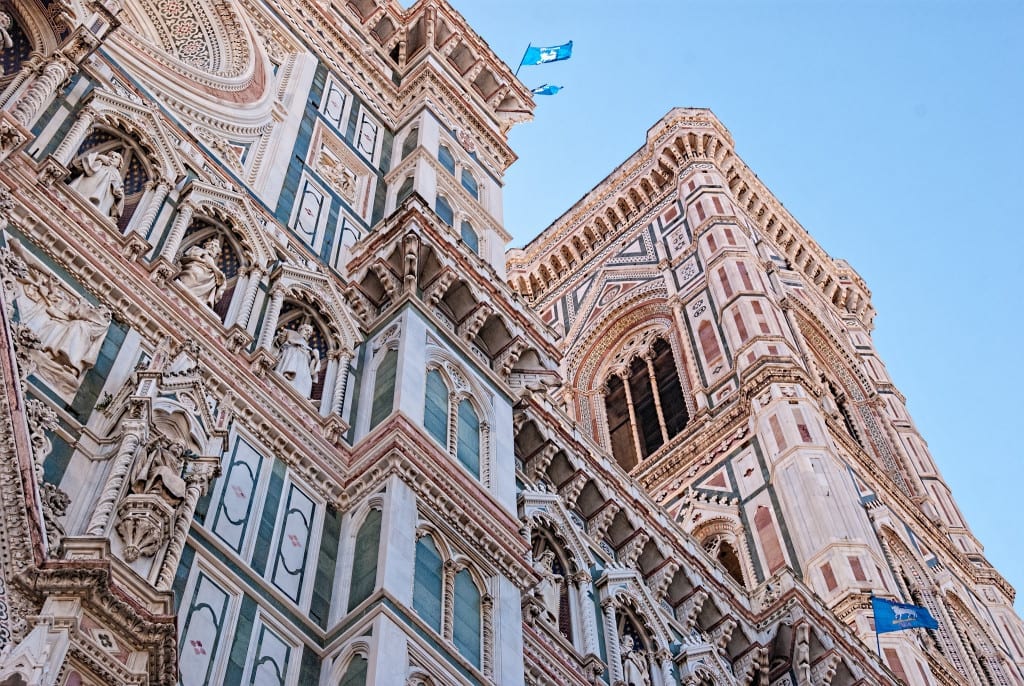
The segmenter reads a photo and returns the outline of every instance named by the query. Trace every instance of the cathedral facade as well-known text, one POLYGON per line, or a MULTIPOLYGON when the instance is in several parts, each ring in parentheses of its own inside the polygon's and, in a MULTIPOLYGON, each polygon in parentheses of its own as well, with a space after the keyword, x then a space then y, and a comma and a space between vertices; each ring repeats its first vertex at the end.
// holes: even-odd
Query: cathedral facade
POLYGON ((871 292, 851 266, 826 254, 737 155, 729 130, 707 109, 674 109, 653 126, 638 151, 524 248, 509 250, 502 218, 503 173, 516 160, 506 134, 532 117, 532 95, 445 0, 337 0, 9 0, 0 7, 0 379, 7 397, 0 422, 0 686, 202 685, 801 686, 1024 686, 1024 627, 1013 609, 1014 590, 985 559, 873 346, 871 292), (927 608, 938 625, 876 635, 871 597, 927 608))

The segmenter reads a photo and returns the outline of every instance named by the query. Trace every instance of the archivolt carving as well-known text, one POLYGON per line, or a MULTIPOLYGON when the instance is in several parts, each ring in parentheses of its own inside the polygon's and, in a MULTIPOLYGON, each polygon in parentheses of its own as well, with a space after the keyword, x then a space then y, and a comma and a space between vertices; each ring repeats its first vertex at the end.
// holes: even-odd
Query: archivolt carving
POLYGON ((31 42, 34 52, 45 55, 49 55, 57 49, 58 41, 50 18, 46 16, 38 3, 31 0, 10 0, 6 5, 13 8, 17 16, 16 20, 20 20, 19 24, 31 42))
POLYGON ((201 2, 190 0, 135 0, 126 4, 123 19, 137 36, 138 45, 168 66, 185 76, 200 74, 225 82, 253 74, 256 56, 247 27, 235 11, 235 3, 224 0, 208 0, 201 2))
POLYGON ((331 351, 353 351, 360 338, 357 326, 342 295, 337 290, 333 280, 318 272, 306 270, 294 265, 282 265, 277 282, 287 295, 299 298, 318 306, 333 334, 329 341, 331 351))
POLYGON ((258 215, 247 197, 207 184, 193 181, 187 199, 194 208, 194 214, 214 218, 233 229, 248 252, 247 256, 253 265, 263 268, 276 260, 276 252, 267 239, 267 233, 263 230, 264 220, 258 215))
POLYGON ((528 527, 545 529, 553 533, 564 545, 564 549, 570 556, 577 570, 588 570, 592 561, 592 558, 578 528, 571 522, 558 496, 552 493, 527 489, 521 495, 524 521, 528 527))
POLYGON ((641 581, 636 571, 616 566, 610 566, 598 583, 602 605, 609 602, 619 608, 628 607, 632 609, 633 613, 644 625, 659 650, 669 650, 673 640, 672 633, 667 625, 657 604, 641 581))
MULTIPOLYGON (((633 299, 608 312, 604 319, 606 325, 594 329, 592 333, 574 344, 567 354, 563 374, 572 387, 581 390, 591 390, 599 386, 600 373, 609 362, 608 355, 610 350, 615 350, 624 344, 624 339, 641 327, 647 329, 670 330, 673 325, 672 314, 668 304, 660 300, 639 304, 633 299)), ((674 342, 670 340, 675 352, 679 352, 674 342)))
POLYGON ((185 174, 185 168, 178 156, 173 141, 161 119, 155 114, 154 110, 109 92, 96 90, 87 106, 96 112, 97 121, 105 123, 128 134, 147 152, 157 177, 172 183, 185 174))

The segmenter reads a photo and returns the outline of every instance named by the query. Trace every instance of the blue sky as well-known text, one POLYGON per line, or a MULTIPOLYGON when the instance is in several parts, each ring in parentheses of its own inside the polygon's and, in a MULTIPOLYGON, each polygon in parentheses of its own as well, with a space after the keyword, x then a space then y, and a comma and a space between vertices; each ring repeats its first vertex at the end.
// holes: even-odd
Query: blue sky
POLYGON ((506 174, 505 224, 519 246, 547 226, 643 143, 647 129, 674 106, 710 107, 733 134, 738 153, 831 256, 847 259, 869 284, 878 313, 874 340, 957 500, 993 564, 1024 593, 1024 522, 1017 508, 1024 483, 1024 455, 1015 430, 1023 424, 1021 394, 1024 372, 1015 350, 1023 331, 1018 306, 1024 240, 1018 208, 1024 198, 1024 43, 1024 2, 1014 1, 729 2, 572 0, 451 1, 502 59, 517 64, 527 44, 550 45, 575 40, 571 61, 523 68, 519 76, 530 87, 549 82, 566 87, 558 95, 538 98, 535 121, 514 128, 510 141, 521 158, 506 174))

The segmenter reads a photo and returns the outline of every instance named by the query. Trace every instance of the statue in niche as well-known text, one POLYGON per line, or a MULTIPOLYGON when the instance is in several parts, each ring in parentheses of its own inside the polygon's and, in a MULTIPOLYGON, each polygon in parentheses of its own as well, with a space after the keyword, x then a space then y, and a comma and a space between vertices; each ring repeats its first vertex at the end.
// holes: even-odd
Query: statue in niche
POLYGON ((312 325, 304 323, 295 330, 284 328, 277 334, 277 343, 281 351, 274 371, 280 375, 297 391, 305 397, 309 397, 312 390, 313 380, 319 371, 321 362, 318 351, 310 345, 310 339, 314 330, 312 325))
POLYGON ((117 221, 124 209, 124 188, 120 169, 123 159, 120 153, 115 151, 104 154, 100 153, 87 153, 75 163, 80 166, 83 172, 70 182, 70 187, 95 207, 102 214, 117 221))
POLYGON ((155 495, 159 496, 172 505, 176 505, 184 499, 186 491, 186 482, 181 476, 184 460, 184 446, 180 443, 170 441, 164 438, 158 438, 147 446, 145 457, 139 461, 131 481, 131 489, 133 493, 155 495))
POLYGON ((622 655, 621 660, 622 664, 623 680, 626 686, 651 686, 650 676, 644 651, 635 649, 634 642, 632 636, 624 635, 621 640, 622 655))
POLYGON ((176 279, 192 296, 212 309, 224 293, 225 285, 225 277, 217 262, 221 252, 221 243, 218 237, 209 238, 203 245, 195 245, 187 249, 180 259, 181 272, 176 279))
POLYGON ((534 594, 542 603, 545 609, 545 620, 557 625, 560 607, 560 594, 563 577, 553 572, 555 554, 553 550, 549 549, 544 551, 534 564, 534 568, 541 577, 540 581, 534 589, 534 594))

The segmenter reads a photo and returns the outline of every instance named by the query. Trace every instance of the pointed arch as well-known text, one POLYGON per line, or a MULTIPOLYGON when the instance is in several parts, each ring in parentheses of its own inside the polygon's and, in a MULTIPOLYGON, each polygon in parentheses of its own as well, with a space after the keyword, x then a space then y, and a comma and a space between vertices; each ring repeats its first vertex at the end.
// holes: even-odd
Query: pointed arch
POLYGON ((321 273, 308 270, 293 264, 283 264, 278 272, 274 281, 282 287, 287 295, 305 301, 319 310, 328 329, 330 352, 341 351, 352 352, 361 338, 358 327, 342 295, 337 289, 334 280, 321 273))

